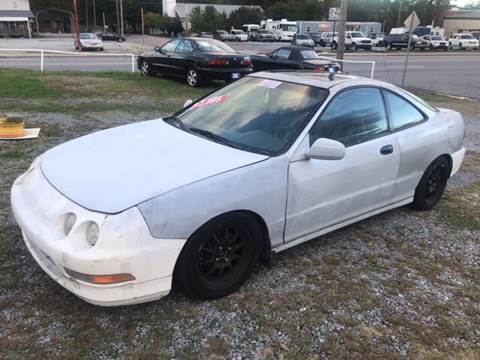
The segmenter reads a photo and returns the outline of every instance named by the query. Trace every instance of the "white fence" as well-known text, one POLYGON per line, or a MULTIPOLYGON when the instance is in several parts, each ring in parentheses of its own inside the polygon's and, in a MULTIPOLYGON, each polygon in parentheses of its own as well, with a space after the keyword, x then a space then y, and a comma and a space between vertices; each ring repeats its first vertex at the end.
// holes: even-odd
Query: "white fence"
POLYGON ((363 64, 370 64, 371 66, 370 74, 370 78, 374 79, 375 67, 375 61, 363 60, 365 61, 357 60, 341 60, 339 59, 322 56, 319 56, 319 58, 326 59, 335 62, 363 64))
POLYGON ((52 50, 38 49, 8 49, 0 48, 0 52, 34 52, 38 52, 40 57, 40 61, 39 68, 43 72, 45 68, 45 54, 50 54, 70 55, 74 55, 78 57, 88 57, 92 56, 107 57, 131 57, 131 72, 135 72, 135 54, 131 53, 123 54, 104 54, 92 53, 80 52, 82 53, 76 52, 72 52, 52 50))

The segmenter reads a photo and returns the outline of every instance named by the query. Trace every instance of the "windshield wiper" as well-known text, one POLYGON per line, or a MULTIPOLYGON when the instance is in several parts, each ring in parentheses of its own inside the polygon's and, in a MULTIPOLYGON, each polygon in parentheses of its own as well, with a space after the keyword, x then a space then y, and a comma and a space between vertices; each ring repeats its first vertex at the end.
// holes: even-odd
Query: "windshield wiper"
POLYGON ((221 143, 225 145, 239 149, 241 148, 240 146, 235 143, 216 134, 210 131, 198 128, 192 127, 188 127, 188 131, 196 133, 202 136, 210 139, 216 142, 221 143))
POLYGON ((173 116, 170 116, 163 118, 164 121, 175 126, 184 130, 189 131, 188 127, 180 120, 177 117, 173 116))

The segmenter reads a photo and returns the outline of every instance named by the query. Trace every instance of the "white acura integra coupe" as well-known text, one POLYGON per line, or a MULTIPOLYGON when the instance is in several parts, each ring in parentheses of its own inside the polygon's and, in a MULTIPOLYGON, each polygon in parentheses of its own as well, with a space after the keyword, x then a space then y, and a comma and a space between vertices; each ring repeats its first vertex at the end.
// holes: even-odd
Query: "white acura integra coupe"
POLYGON ((64 287, 88 302, 106 306, 146 302, 168 295, 173 283, 189 296, 207 299, 225 296, 240 287, 259 260, 267 262, 272 254, 378 213, 407 204, 419 210, 428 210, 438 202, 450 177, 457 172, 463 160, 464 123, 461 115, 455 111, 434 108, 410 93, 384 82, 339 75, 332 81, 326 75, 303 72, 275 73, 263 72, 250 75, 190 104, 173 116, 109 129, 76 139, 51 149, 35 160, 29 170, 14 182, 11 197, 13 210, 28 248, 43 270, 64 287))

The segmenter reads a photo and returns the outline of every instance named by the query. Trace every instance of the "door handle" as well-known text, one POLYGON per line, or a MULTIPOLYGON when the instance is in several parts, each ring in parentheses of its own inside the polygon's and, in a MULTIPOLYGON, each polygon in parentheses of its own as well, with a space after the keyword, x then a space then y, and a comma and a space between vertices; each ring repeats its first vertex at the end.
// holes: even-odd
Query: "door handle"
POLYGON ((393 153, 394 149, 392 145, 387 145, 383 146, 380 150, 380 153, 383 155, 387 155, 393 153))

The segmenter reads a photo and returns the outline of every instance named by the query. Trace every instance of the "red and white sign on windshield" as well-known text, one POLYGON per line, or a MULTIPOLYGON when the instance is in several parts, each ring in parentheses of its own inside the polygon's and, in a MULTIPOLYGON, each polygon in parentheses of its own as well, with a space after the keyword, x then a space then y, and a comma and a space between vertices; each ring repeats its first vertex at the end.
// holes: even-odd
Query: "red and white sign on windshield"
POLYGON ((199 108, 210 105, 219 104, 223 103, 226 99, 227 97, 224 95, 220 96, 217 96, 209 98, 202 99, 202 100, 192 105, 192 108, 199 108))

